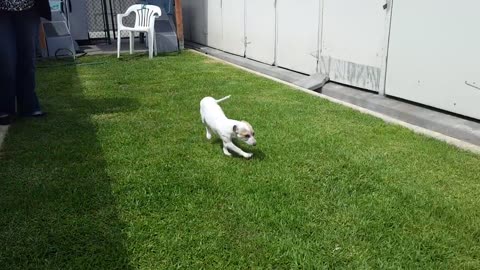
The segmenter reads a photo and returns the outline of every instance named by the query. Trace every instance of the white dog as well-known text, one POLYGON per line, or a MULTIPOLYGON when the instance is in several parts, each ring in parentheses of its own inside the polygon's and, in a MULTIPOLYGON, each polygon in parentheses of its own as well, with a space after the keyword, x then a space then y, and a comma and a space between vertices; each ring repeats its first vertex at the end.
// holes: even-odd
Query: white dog
POLYGON ((251 125, 245 121, 238 121, 227 118, 218 103, 231 97, 229 96, 217 100, 211 97, 206 97, 201 100, 200 105, 200 109, 201 119, 206 128, 206 136, 210 141, 212 132, 218 135, 223 142, 223 151, 226 156, 231 156, 230 150, 246 158, 251 158, 253 154, 245 152, 233 143, 231 139, 237 138, 245 142, 250 145, 254 146, 256 145, 255 134, 251 125))

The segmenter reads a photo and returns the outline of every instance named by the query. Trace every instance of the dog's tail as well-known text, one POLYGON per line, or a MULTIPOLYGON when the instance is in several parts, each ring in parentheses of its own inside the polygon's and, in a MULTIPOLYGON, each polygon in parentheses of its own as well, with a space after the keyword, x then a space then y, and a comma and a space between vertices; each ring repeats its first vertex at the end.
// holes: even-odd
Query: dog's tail
POLYGON ((218 103, 219 103, 230 98, 232 96, 230 95, 227 96, 222 98, 218 100, 215 101, 218 103))

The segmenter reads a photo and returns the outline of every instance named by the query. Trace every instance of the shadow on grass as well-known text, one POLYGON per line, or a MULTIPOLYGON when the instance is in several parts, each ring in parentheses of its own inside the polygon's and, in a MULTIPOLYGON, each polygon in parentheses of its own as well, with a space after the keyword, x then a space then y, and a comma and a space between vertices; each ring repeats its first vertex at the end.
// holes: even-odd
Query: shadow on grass
MULTIPOLYGON (((129 62, 134 61, 143 60, 146 58, 148 58, 148 51, 146 52, 135 52, 132 54, 131 55, 127 53, 122 53, 118 59, 118 61, 123 62, 129 62)), ((153 58, 156 58, 166 57, 180 55, 181 53, 181 51, 177 52, 161 53, 159 53, 153 58)))
POLYGON ((68 67, 43 69, 39 74, 39 94, 45 110, 49 113, 46 118, 20 120, 11 127, 0 153, 0 263, 1 269, 130 269, 129 258, 126 246, 125 224, 120 220, 111 186, 113 181, 109 176, 101 145, 96 136, 97 129, 90 118, 95 114, 134 111, 139 105, 132 100, 124 98, 110 98, 86 99, 75 66, 68 67))

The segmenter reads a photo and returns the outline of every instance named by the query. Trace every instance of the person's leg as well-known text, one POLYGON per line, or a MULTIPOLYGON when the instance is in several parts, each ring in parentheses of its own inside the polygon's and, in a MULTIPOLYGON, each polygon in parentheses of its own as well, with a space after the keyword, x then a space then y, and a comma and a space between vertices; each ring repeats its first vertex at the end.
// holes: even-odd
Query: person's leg
POLYGON ((28 11, 14 16, 14 27, 16 32, 17 52, 16 85, 17 105, 18 105, 17 110, 20 115, 29 116, 36 114, 41 113, 40 105, 35 90, 35 51, 39 28, 40 18, 36 11, 28 11))
POLYGON ((15 114, 15 92, 16 86, 15 82, 16 72, 16 42, 13 23, 11 17, 5 13, 0 16, 0 117, 4 117, 1 122, 7 121, 6 116, 15 114))

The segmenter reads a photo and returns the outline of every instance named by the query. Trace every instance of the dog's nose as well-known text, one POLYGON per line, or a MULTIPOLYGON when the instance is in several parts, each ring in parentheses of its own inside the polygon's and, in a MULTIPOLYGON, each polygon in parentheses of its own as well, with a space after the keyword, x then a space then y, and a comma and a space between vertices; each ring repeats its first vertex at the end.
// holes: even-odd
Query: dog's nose
POLYGON ((253 142, 252 145, 255 146, 256 146, 256 142, 253 142))

